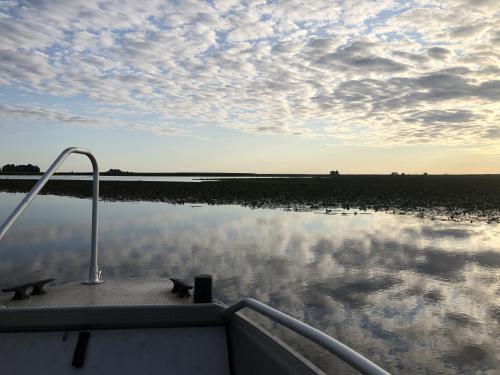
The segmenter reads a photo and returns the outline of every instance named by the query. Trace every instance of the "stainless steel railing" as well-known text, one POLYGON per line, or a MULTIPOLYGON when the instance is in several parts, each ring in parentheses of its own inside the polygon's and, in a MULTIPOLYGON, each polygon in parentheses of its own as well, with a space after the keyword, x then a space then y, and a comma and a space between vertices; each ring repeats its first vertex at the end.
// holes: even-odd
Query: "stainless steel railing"
POLYGON ((7 219, 0 227, 0 241, 22 213, 45 185, 58 168, 70 154, 75 153, 86 155, 91 161, 93 169, 93 191, 92 214, 92 228, 91 255, 88 279, 83 282, 90 285, 103 283, 102 275, 98 265, 98 210, 99 188, 99 171, 97 161, 91 152, 85 149, 75 147, 71 147, 64 150, 56 159, 45 173, 7 219))
POLYGON ((281 324, 304 337, 316 343, 340 358, 363 374, 376 375, 389 375, 389 373, 357 352, 345 345, 322 332, 265 304, 251 298, 246 298, 229 307, 223 313, 224 319, 229 320, 232 315, 244 308, 249 308, 267 317, 272 320, 281 324))

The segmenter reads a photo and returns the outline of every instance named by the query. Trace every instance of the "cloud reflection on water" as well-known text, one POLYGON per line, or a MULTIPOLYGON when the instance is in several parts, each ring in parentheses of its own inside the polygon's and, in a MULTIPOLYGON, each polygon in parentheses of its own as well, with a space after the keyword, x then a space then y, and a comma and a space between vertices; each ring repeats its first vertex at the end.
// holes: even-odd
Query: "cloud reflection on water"
MULTIPOLYGON (((235 206, 224 206, 195 208, 146 202, 136 203, 104 202, 102 206, 100 248, 105 277, 144 276, 175 276, 189 279, 198 273, 213 273, 217 297, 224 302, 233 302, 244 296, 251 296, 282 309, 354 347, 393 372, 418 372, 449 373, 479 371, 492 371, 500 365, 498 352, 500 304, 498 284, 500 280, 500 227, 486 224, 441 223, 409 217, 381 214, 350 216, 337 216, 267 210, 256 210, 235 206)), ((1 285, 38 277, 56 277, 60 282, 74 280, 84 276, 89 253, 90 223, 87 200, 56 197, 38 197, 34 207, 8 235, 1 245, 0 278, 1 285), (53 201, 62 199, 73 214, 58 223, 53 217, 48 226, 40 212, 57 216, 59 211, 50 211, 53 201)), ((13 195, 1 193, 0 208, 13 195)), ((311 351, 311 355, 326 359, 321 352, 311 351)), ((325 360, 322 364, 327 370, 331 363, 325 360)))

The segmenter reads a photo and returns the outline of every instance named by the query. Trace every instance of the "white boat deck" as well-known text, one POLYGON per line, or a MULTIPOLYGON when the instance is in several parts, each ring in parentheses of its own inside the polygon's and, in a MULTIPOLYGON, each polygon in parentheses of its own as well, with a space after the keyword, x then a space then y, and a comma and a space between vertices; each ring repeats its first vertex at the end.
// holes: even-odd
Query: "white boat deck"
POLYGON ((23 300, 12 300, 13 293, 0 293, 0 307, 13 308, 73 307, 82 306, 115 306, 160 305, 175 305, 192 303, 192 297, 185 297, 181 298, 171 292, 173 285, 172 281, 166 278, 148 279, 135 278, 133 279, 121 279, 117 280, 107 279, 104 283, 95 285, 86 285, 79 282, 75 282, 59 285, 46 285, 45 289, 47 293, 39 296, 35 295, 23 300))
POLYGON ((103 284, 87 285, 77 282, 45 286, 46 294, 30 296, 22 300, 12 300, 13 293, 0 293, 0 340, 1 374, 158 374, 229 374, 229 364, 227 348, 226 327, 220 324, 220 306, 207 306, 192 304, 192 297, 179 297, 171 292, 174 283, 169 279, 107 279, 103 284), (73 366, 79 336, 83 331, 90 334, 81 368, 73 366), (128 329, 114 329, 115 324, 128 329))
POLYGON ((21 300, 12 300, 12 294, 3 294, 0 300, 0 361, 2 374, 69 374, 73 373, 132 374, 223 374, 237 373, 241 375, 287 375, 324 374, 321 370, 276 338, 235 312, 244 307, 249 307, 314 341, 341 357, 366 374, 387 375, 385 371, 342 344, 278 311, 255 300, 246 299, 228 308, 219 303, 192 303, 192 297, 181 298, 172 293, 173 282, 168 279, 123 279, 96 285, 86 285, 79 282, 45 287, 48 293, 21 300))

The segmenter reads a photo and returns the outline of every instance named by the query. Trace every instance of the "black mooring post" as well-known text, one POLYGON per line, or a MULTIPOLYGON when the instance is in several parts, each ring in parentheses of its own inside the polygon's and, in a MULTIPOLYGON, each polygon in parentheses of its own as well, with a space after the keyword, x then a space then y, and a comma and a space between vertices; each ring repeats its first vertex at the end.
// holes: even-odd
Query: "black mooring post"
POLYGON ((194 292, 193 303, 212 303, 212 276, 208 274, 204 274, 195 276, 194 288, 194 292))

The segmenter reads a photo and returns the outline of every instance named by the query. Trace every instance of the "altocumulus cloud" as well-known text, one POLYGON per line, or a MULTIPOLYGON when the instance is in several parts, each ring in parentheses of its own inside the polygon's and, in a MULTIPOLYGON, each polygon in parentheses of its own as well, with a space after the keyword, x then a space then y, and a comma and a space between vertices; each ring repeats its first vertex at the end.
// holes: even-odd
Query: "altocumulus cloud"
POLYGON ((499 143, 500 104, 500 35, 496 26, 500 23, 500 1, 445 1, 426 0, 400 1, 281 1, 83 1, 0 1, 0 84, 6 92, 13 88, 66 99, 68 105, 56 108, 15 103, 0 106, 0 114, 4 124, 23 116, 35 120, 91 126, 113 126, 168 135, 191 135, 198 126, 214 124, 247 132, 286 134, 305 137, 326 136, 346 142, 360 144, 425 143, 493 145, 499 143), (149 122, 126 122, 127 112, 146 114, 149 122), (71 104, 78 96, 87 99, 86 110, 76 112, 71 104))

